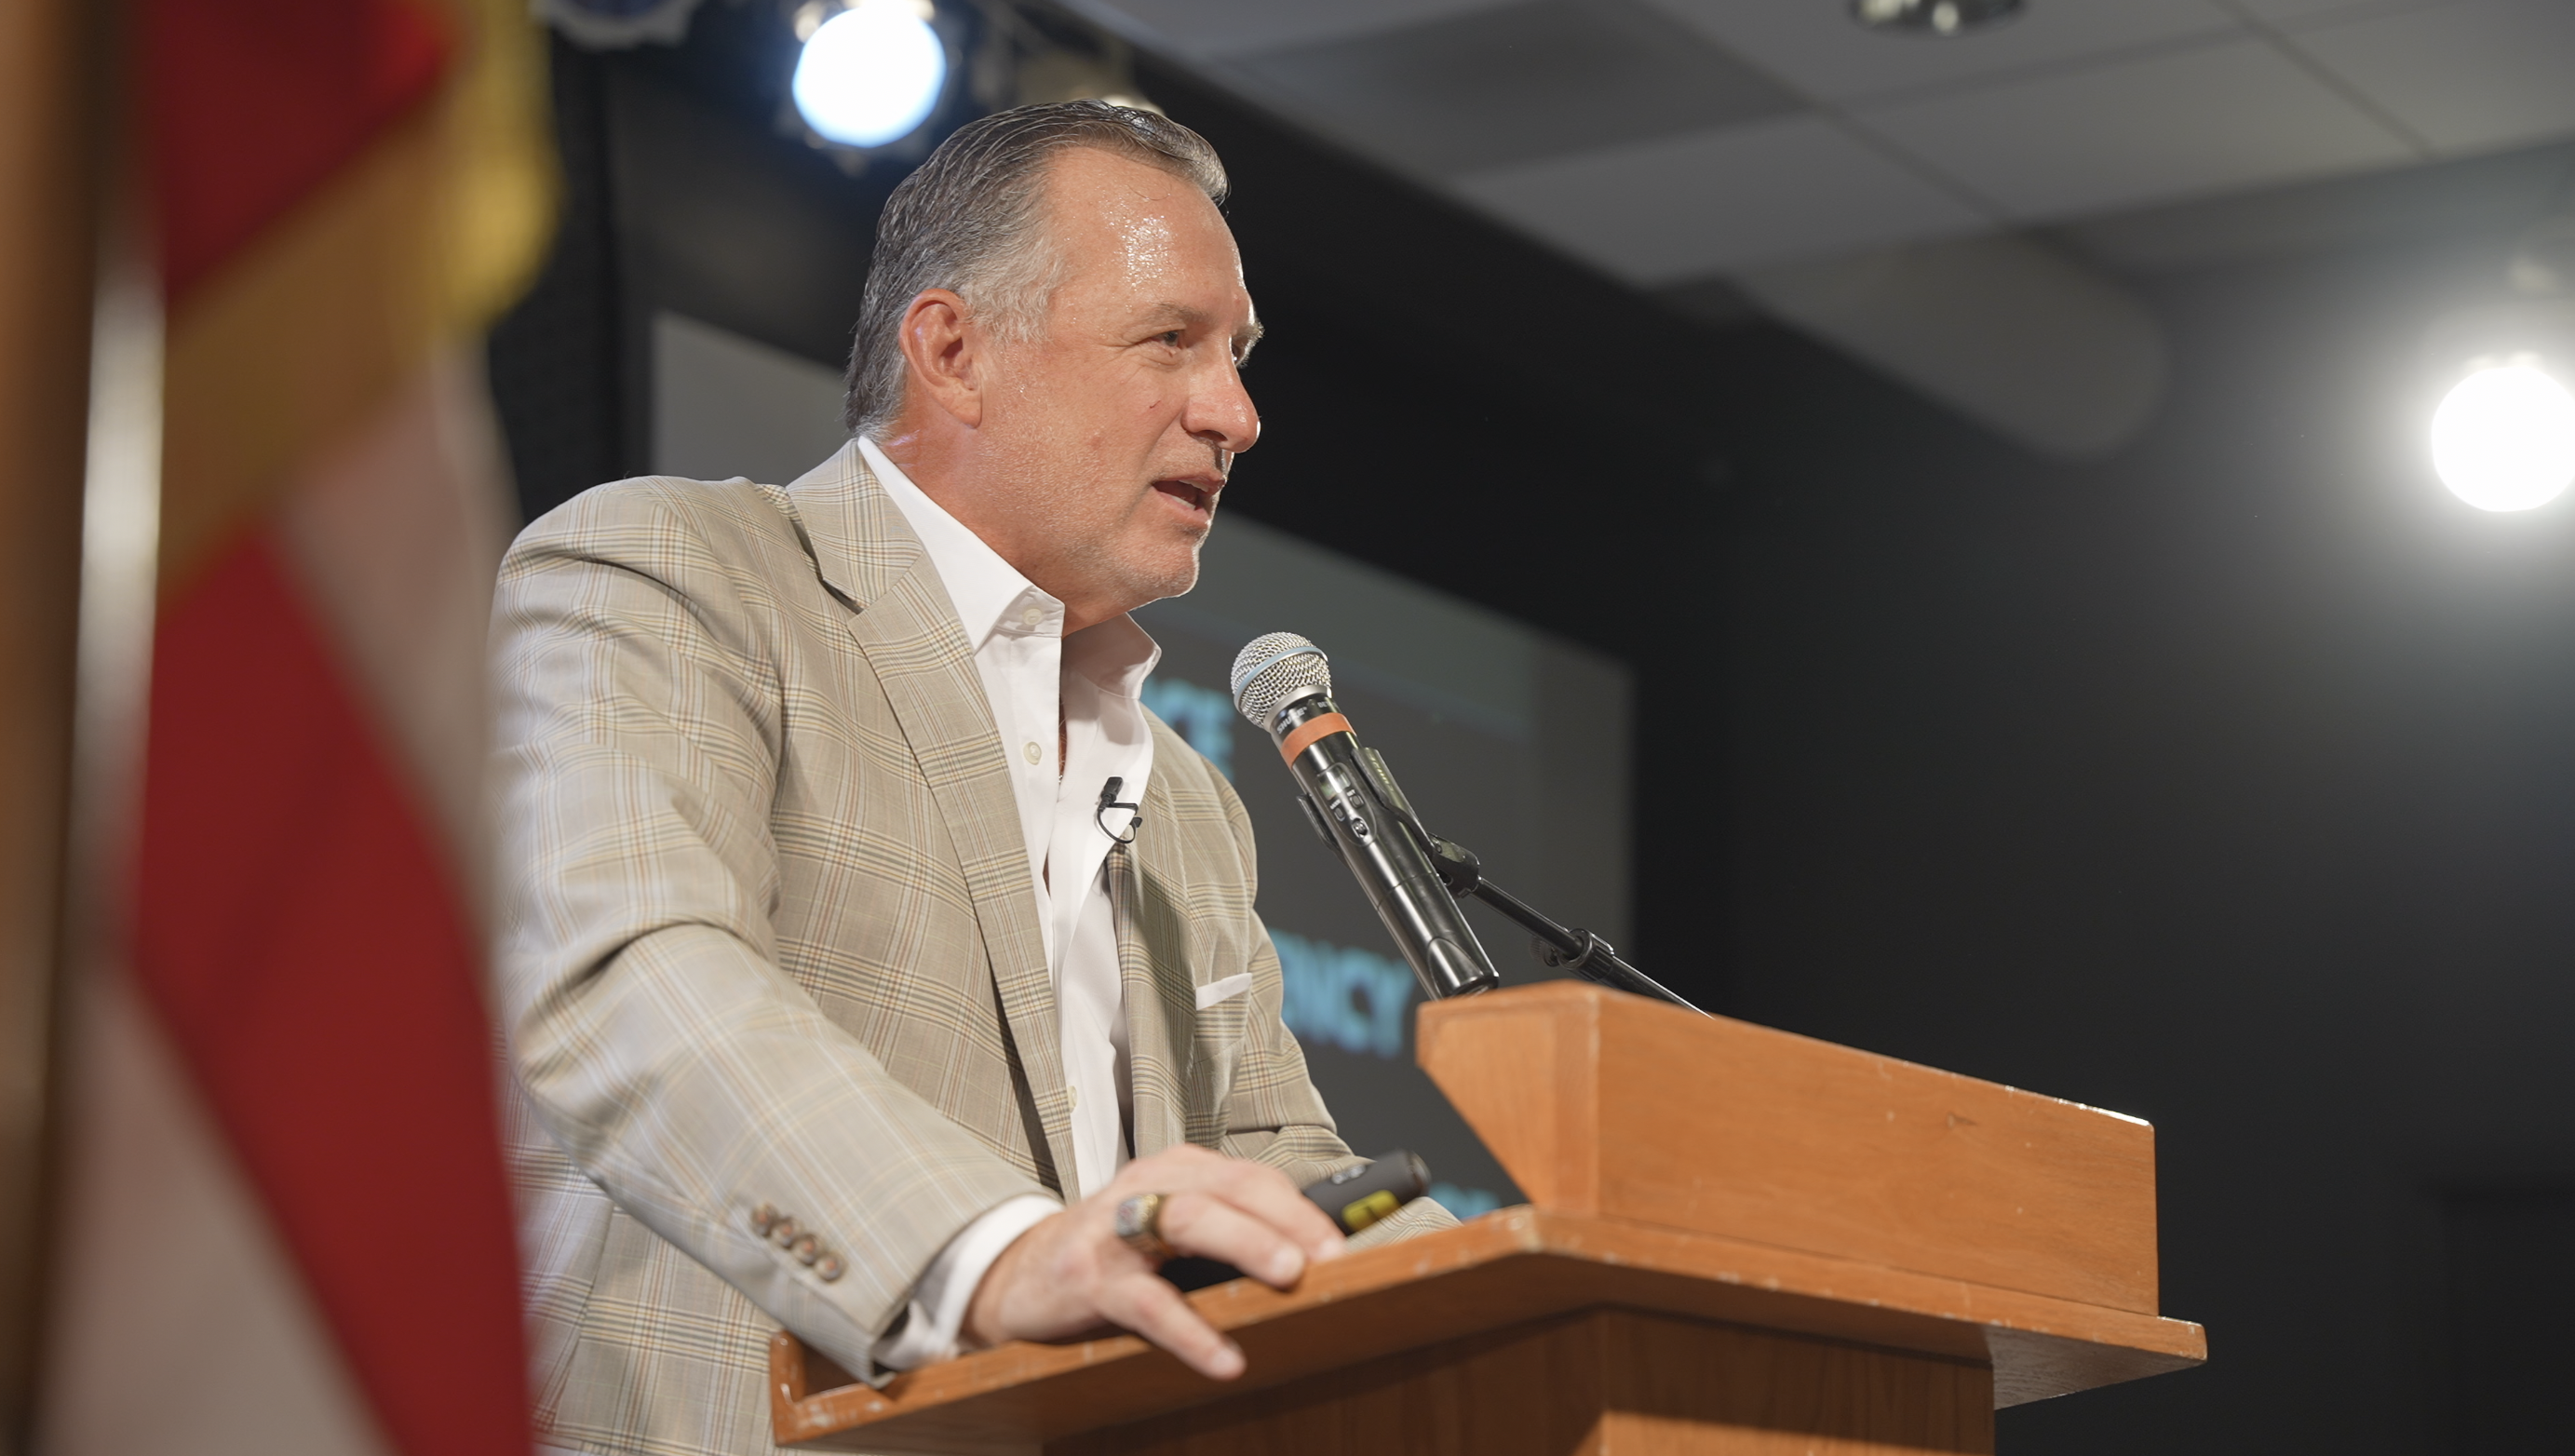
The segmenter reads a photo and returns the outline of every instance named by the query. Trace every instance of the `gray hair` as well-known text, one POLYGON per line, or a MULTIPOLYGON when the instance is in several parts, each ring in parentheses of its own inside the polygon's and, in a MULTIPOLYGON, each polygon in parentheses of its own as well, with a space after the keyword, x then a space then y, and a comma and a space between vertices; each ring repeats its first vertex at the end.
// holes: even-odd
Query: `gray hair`
POLYGON ((1227 197, 1228 179, 1214 148, 1195 131, 1156 113, 1094 99, 1019 107, 979 119, 955 132, 895 188, 882 214, 849 363, 844 420, 854 434, 874 436, 891 424, 902 404, 907 369, 898 344, 902 320, 919 294, 938 287, 955 291, 980 320, 1006 339, 1034 339, 1063 272, 1063 258, 1041 226, 1047 164, 1063 150, 1089 147, 1141 162, 1190 181, 1217 204, 1227 197))

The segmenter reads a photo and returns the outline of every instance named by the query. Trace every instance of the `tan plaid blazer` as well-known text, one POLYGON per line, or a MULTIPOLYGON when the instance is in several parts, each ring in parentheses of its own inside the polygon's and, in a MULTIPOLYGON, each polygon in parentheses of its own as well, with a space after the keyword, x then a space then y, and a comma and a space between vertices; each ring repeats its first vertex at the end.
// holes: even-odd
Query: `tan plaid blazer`
MULTIPOLYGON (((512 1144, 522 1203, 540 1439, 592 1451, 676 1456, 772 1452, 764 1386, 766 1336, 780 1323, 858 1372, 932 1257, 978 1214, 1022 1192, 1077 1196, 1054 998, 1006 758, 958 616, 918 542, 852 446, 788 487, 647 477, 596 489, 529 527, 504 562, 495 611, 504 873, 497 966, 514 1075, 512 1144), (763 1203, 792 1216, 847 1265, 829 1282, 750 1226, 763 1203)), ((1160 721, 1142 833, 1110 861, 1131 1035, 1136 1153, 1192 1142, 1278 1166, 1302 1183, 1350 1161, 1281 1015, 1280 962, 1255 910, 1256 866, 1250 820, 1224 777, 1160 721), (1254 989, 1201 1011, 1193 987, 1248 971, 1254 989)), ((1453 1221, 1420 1204, 1389 1235, 1453 1221)))

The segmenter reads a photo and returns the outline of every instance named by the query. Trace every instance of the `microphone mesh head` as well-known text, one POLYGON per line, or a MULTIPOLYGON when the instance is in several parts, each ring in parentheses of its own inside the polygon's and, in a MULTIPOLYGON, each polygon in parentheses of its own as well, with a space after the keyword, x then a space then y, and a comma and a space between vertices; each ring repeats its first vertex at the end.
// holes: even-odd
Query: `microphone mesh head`
POLYGON ((1264 732, 1269 732, 1280 707, 1314 690, 1329 692, 1330 682, 1326 656, 1307 640, 1295 634, 1274 633, 1258 638, 1244 648, 1235 661, 1231 677, 1235 703, 1242 716, 1264 732))

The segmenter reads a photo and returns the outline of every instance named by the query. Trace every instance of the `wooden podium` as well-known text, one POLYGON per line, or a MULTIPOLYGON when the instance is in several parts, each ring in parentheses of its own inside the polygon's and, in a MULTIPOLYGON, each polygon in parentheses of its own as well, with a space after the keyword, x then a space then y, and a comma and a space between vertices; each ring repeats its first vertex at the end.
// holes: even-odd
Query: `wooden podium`
POLYGON ((881 1392, 858 1383, 782 1331, 771 1346, 775 1438, 789 1446, 869 1452, 1323 1456, 1328 1453, 1542 1456, 1707 1453, 1991 1452, 1994 1408, 2191 1366, 2206 1357, 2201 1327, 2158 1317, 2152 1128, 2136 1119, 1573 982, 1553 982, 1421 1007, 1418 1060, 1534 1202, 1316 1267, 1289 1293, 1242 1279, 1190 1297, 1245 1348, 1250 1371, 1235 1383, 1211 1383, 1131 1335, 1057 1345, 1014 1344, 901 1376, 881 1392))

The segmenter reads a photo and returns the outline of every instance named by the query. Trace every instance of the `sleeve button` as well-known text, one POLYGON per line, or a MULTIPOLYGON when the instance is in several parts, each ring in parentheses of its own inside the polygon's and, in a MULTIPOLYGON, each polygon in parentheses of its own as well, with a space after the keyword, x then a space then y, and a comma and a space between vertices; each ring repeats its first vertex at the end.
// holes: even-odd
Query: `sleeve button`
POLYGON ((845 1271, 845 1265, 839 1256, 832 1254, 823 1254, 816 1260, 814 1267, 817 1277, 826 1283, 837 1281, 845 1271))
POLYGON ((782 1216, 772 1203, 763 1201, 750 1213, 750 1222, 755 1231, 766 1236, 776 1224, 781 1220, 782 1216))
POLYGON ((769 1235, 774 1242, 782 1247, 786 1247, 792 1244, 802 1230, 792 1217, 781 1216, 769 1230, 769 1235))
POLYGON ((819 1258, 821 1247, 818 1238, 810 1232, 797 1238, 789 1247, 789 1251, 801 1262, 808 1265, 814 1265, 819 1258))

